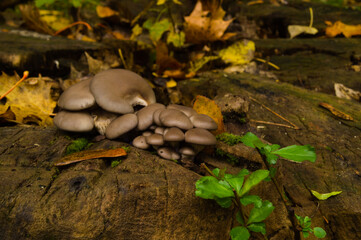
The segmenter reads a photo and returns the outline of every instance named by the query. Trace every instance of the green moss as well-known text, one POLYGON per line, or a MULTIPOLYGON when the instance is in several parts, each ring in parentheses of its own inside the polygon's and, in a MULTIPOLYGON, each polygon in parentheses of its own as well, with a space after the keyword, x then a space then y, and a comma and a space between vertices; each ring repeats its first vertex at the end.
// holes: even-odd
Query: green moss
POLYGON ((216 136, 216 139, 225 143, 230 146, 232 146, 243 141, 241 141, 241 136, 236 135, 229 133, 225 133, 227 132, 220 134, 216 136))
POLYGON ((119 165, 121 162, 121 160, 117 159, 113 160, 112 159, 111 166, 111 167, 115 167, 119 165))
POLYGON ((66 151, 66 155, 73 153, 78 152, 85 149, 89 148, 92 144, 91 142, 90 144, 86 138, 79 138, 74 140, 73 140, 71 144, 68 145, 66 151))
POLYGON ((218 148, 216 148, 215 152, 216 156, 223 158, 228 162, 232 163, 230 164, 235 164, 239 163, 239 158, 233 155, 218 148))
POLYGON ((126 153, 129 153, 131 148, 126 146, 125 146, 120 147, 126 151, 126 153))

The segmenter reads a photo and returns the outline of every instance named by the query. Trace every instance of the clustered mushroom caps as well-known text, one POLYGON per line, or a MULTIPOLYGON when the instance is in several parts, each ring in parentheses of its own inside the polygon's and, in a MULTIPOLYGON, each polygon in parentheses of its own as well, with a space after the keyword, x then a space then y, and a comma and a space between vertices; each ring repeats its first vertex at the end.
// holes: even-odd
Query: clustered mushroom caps
POLYGON ((202 150, 204 146, 216 144, 216 137, 208 130, 214 130, 218 127, 215 121, 207 115, 199 114, 192 108, 176 104, 164 105, 156 102, 154 92, 148 83, 139 75, 128 70, 120 69, 110 69, 97 74, 91 79, 80 82, 68 88, 59 98, 58 105, 62 110, 54 117, 54 124, 61 130, 77 132, 84 132, 91 131, 95 127, 99 133, 110 139, 118 138, 129 132, 133 132, 137 135, 132 142, 133 146, 142 149, 153 147, 162 158, 175 160, 184 159, 191 160, 202 150), (145 106, 138 111, 133 110, 136 105, 145 106))

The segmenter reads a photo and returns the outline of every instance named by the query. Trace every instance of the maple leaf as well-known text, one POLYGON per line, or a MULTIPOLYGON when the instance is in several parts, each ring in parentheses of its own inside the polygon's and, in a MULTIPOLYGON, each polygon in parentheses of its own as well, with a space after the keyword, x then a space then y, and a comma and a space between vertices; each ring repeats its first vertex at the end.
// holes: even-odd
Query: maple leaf
POLYGON ((204 8, 201 1, 199 0, 196 4, 194 9, 190 15, 185 17, 185 29, 186 41, 192 43, 199 43, 210 42, 220 40, 225 40, 236 34, 234 33, 224 33, 233 19, 225 21, 223 19, 225 12, 220 6, 215 7, 213 6, 207 6, 207 8, 204 8))
MULTIPOLYGON (((15 116, 16 122, 23 123, 31 122, 43 126, 49 126, 53 125, 51 115, 57 103, 51 98, 51 89, 53 85, 52 81, 45 80, 44 78, 29 78, 18 86, 6 96, 6 104, 0 104, 0 115, 8 111, 9 107, 15 116)), ((9 76, 4 73, 0 77, 0 95, 9 89, 20 79, 18 75, 9 76)))

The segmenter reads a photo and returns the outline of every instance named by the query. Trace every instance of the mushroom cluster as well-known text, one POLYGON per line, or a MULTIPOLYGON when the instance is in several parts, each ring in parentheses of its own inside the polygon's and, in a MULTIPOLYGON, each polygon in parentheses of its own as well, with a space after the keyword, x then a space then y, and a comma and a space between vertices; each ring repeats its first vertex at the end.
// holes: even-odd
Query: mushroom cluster
POLYGON ((158 155, 166 159, 192 159, 204 146, 216 144, 216 137, 208 130, 214 130, 218 127, 215 121, 207 115, 199 114, 192 108, 176 104, 164 105, 156 102, 154 93, 151 87, 142 77, 135 73, 124 69, 110 69, 97 74, 91 79, 82 81, 66 89, 57 101, 61 110, 54 118, 54 124, 61 130, 77 132, 84 132, 91 131, 95 127, 99 133, 111 140, 132 132, 135 137, 132 142, 135 147, 142 149, 148 149, 152 147, 157 150, 158 155), (134 110, 134 106, 144 106, 138 111, 134 110))

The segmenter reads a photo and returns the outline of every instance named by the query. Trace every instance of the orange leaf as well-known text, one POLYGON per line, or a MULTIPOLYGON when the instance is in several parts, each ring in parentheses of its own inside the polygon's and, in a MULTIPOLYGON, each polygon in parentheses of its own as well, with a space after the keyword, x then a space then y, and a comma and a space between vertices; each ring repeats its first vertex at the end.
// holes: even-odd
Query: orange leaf
POLYGON ((104 6, 98 5, 96 8, 97 15, 101 18, 103 18, 110 17, 115 15, 119 15, 119 13, 115 11, 108 7, 104 6))
POLYGON ((213 5, 203 6, 202 1, 198 0, 193 11, 189 16, 185 17, 185 26, 186 42, 196 43, 211 42, 211 41, 224 40, 232 36, 228 34, 224 36, 224 33, 233 19, 228 20, 224 22, 223 18, 225 14, 224 10, 222 9, 220 5, 213 5))
POLYGON ((349 120, 349 121, 353 121, 353 118, 349 115, 345 113, 344 113, 337 109, 333 107, 333 106, 326 103, 319 103, 320 106, 328 110, 334 115, 342 119, 349 120))
POLYGON ((168 49, 167 45, 164 42, 160 41, 157 43, 156 50, 156 59, 157 71, 157 75, 163 75, 163 73, 167 70, 173 70, 169 72, 168 71, 169 75, 172 71, 177 71, 177 70, 181 72, 181 70, 184 66, 185 65, 179 62, 174 58, 170 56, 169 55, 168 49))
POLYGON ((74 153, 66 156, 62 158, 53 165, 57 166, 62 166, 82 161, 91 159, 102 158, 106 158, 123 156, 127 155, 126 151, 122 148, 119 148, 115 149, 111 149, 105 150, 107 149, 87 150, 83 151, 74 153))
POLYGON ((333 25, 331 24, 330 26, 330 22, 326 22, 326 23, 328 26, 325 30, 326 36, 330 37, 334 37, 342 33, 346 38, 349 38, 355 35, 361 35, 361 24, 357 25, 349 25, 345 24, 340 21, 336 21, 333 25))
POLYGON ((225 130, 223 120, 223 116, 221 110, 217 104, 212 100, 206 97, 199 95, 198 95, 195 100, 193 105, 193 109, 198 113, 201 114, 205 114, 209 116, 217 123, 218 127, 218 129, 212 132, 217 135, 218 134, 225 132, 225 130))

